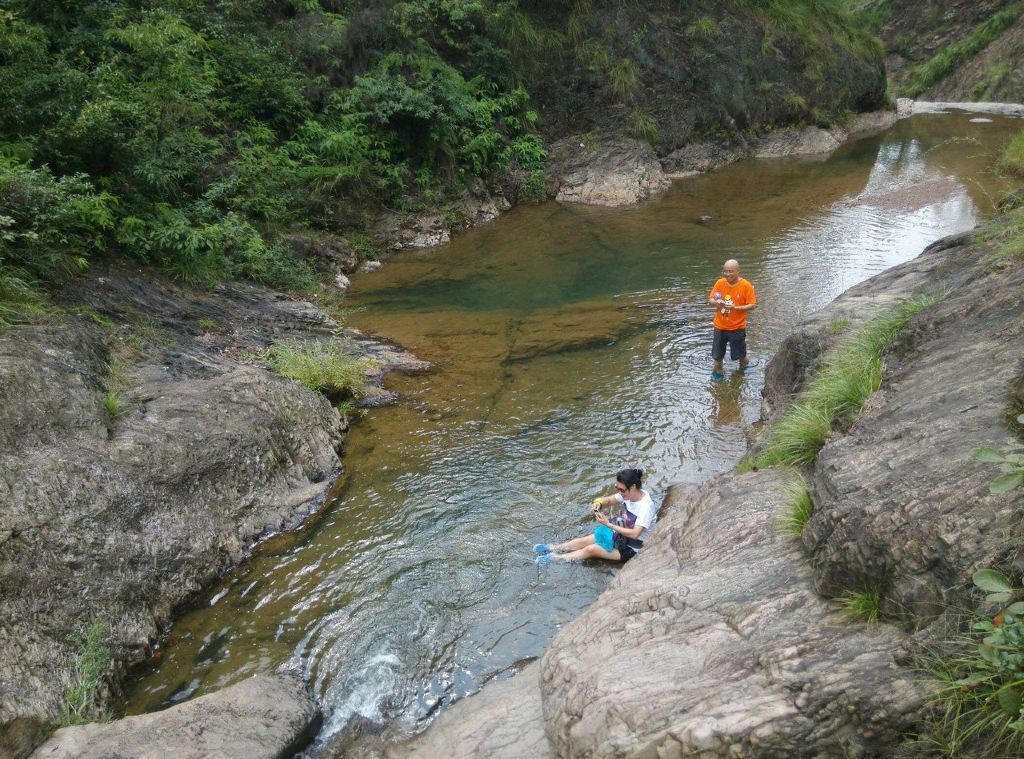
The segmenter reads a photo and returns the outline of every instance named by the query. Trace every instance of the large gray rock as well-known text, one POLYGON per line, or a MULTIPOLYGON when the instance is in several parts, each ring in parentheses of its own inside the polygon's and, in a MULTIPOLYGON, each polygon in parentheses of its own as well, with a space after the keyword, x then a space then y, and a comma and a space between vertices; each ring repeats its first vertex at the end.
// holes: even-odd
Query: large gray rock
POLYGON ((967 605, 972 572, 1013 559, 1021 538, 1020 515, 1024 506, 1024 489, 993 496, 987 486, 1001 471, 995 466, 974 460, 969 453, 977 446, 1004 448, 1019 442, 1006 422, 1022 408, 1021 386, 1024 381, 1024 321, 1021 306, 1024 289, 1024 268, 1011 258, 992 258, 989 247, 959 238, 929 251, 918 262, 932 262, 946 292, 941 301, 917 315, 900 336, 887 357, 884 382, 850 432, 828 443, 818 456, 812 481, 815 513, 803 538, 816 567, 815 584, 827 596, 868 587, 883 594, 883 610, 903 619, 908 627, 925 627, 951 605, 967 605), (957 276, 940 276, 952 268, 957 276))
POLYGON ((237 360, 281 335, 338 339, 387 365, 398 353, 353 334, 332 338, 336 324, 312 304, 288 299, 252 285, 230 285, 213 292, 194 292, 150 274, 113 267, 77 284, 75 297, 103 314, 106 332, 83 314, 52 325, 17 327, 0 333, 0 756, 25 756, 63 712, 65 687, 76 685, 72 662, 76 639, 96 621, 106 626, 103 644, 112 650, 115 683, 126 665, 142 660, 173 609, 239 559, 259 537, 297 525, 318 507, 336 477, 345 424, 328 400, 295 382, 237 360), (121 376, 123 409, 113 417, 105 407, 112 348, 123 342, 131 360, 121 376))
POLYGON ((558 756, 838 756, 845 750, 879 752, 913 724, 924 697, 911 672, 898 666, 903 636, 892 627, 867 625, 842 617, 812 589, 813 571, 796 540, 779 534, 774 524, 785 502, 783 473, 770 471, 720 477, 692 493, 668 494, 669 515, 662 520, 639 559, 628 564, 596 604, 557 636, 543 660, 542 694, 547 732, 558 756))
POLYGON ((308 695, 300 679, 290 676, 256 675, 230 687, 159 712, 126 718, 110 723, 97 723, 60 729, 31 755, 35 759, 290 759, 308 743, 319 722, 319 711, 308 695))
POLYGON ((557 188, 555 197, 558 201, 606 206, 624 206, 638 203, 663 192, 670 184, 652 147, 647 142, 625 138, 597 138, 588 136, 564 138, 550 148, 549 171, 557 188))

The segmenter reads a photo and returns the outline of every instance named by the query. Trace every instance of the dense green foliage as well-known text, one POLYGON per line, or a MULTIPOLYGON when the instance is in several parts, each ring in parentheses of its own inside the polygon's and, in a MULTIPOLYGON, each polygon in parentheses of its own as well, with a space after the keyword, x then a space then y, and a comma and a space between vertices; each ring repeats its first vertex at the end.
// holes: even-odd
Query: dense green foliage
POLYGON ((11 293, 21 285, 64 277, 86 265, 90 255, 113 245, 143 262, 156 264, 192 282, 242 276, 280 286, 308 287, 311 272, 296 264, 280 241, 281 232, 297 227, 344 230, 361 207, 435 199, 471 178, 505 173, 533 193, 544 158, 528 96, 513 78, 508 52, 497 42, 490 14, 479 0, 421 0, 378 4, 290 2, 80 0, 59 4, 22 0, 0 12, 0 199, 4 210, 0 222, 0 287, 11 293))
POLYGON ((956 639, 946 646, 946 650, 933 652, 926 662, 926 669, 937 685, 933 697, 933 718, 917 743, 948 756, 1020 756, 1024 746, 1024 602, 1020 601, 1021 587, 1015 587, 1003 573, 990 568, 974 573, 974 585, 986 593, 986 602, 999 610, 993 617, 974 618, 973 635, 956 639))
POLYGON ((559 128, 575 130, 581 108, 610 127, 652 142, 730 126, 757 130, 765 123, 824 119, 862 101, 858 68, 878 59, 877 42, 854 23, 844 0, 791 0, 617 4, 591 0, 542 4, 532 0, 126 0, 10 0, 0 11, 0 98, 0 325, 32 309, 37 285, 66 278, 109 248, 196 283, 237 276, 300 291, 313 285, 314 273, 284 242, 291 231, 357 235, 380 209, 435 207, 478 181, 517 199, 545 197, 544 151, 535 101, 559 113, 559 128), (685 124, 666 102, 690 97, 698 113, 685 124), (747 69, 766 80, 744 83, 742 96, 733 97, 731 76, 748 79, 747 69), (654 52, 677 68, 667 71, 654 52), (771 60, 770 74, 757 62, 771 60))

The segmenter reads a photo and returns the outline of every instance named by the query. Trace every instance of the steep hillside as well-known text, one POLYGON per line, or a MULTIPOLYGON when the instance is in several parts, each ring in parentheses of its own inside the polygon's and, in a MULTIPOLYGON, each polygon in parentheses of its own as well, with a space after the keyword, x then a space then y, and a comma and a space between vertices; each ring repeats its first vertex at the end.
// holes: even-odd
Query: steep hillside
POLYGON ((1016 0, 967 0, 911 2, 907 0, 870 0, 861 4, 860 15, 876 28, 886 48, 886 66, 896 94, 925 100, 1021 102, 1024 98, 1024 60, 1020 54, 1024 38, 1024 5, 1016 0))

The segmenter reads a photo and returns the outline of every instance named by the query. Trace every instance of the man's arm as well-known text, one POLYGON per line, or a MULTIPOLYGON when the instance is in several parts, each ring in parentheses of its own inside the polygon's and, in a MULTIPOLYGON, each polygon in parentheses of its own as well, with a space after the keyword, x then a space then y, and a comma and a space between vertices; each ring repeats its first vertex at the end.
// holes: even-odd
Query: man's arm
POLYGON ((731 310, 740 311, 751 311, 757 308, 757 302, 741 306, 737 305, 733 305, 731 310))

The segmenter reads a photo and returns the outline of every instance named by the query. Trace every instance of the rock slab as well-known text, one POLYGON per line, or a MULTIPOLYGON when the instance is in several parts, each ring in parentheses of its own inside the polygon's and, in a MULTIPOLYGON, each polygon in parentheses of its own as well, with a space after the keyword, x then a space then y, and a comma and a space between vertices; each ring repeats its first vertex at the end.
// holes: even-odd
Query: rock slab
POLYGON ((289 759, 306 745, 319 724, 320 714, 298 677, 277 675, 256 675, 235 685, 160 712, 130 717, 106 724, 97 723, 60 729, 31 755, 33 759, 213 759, 289 759))

